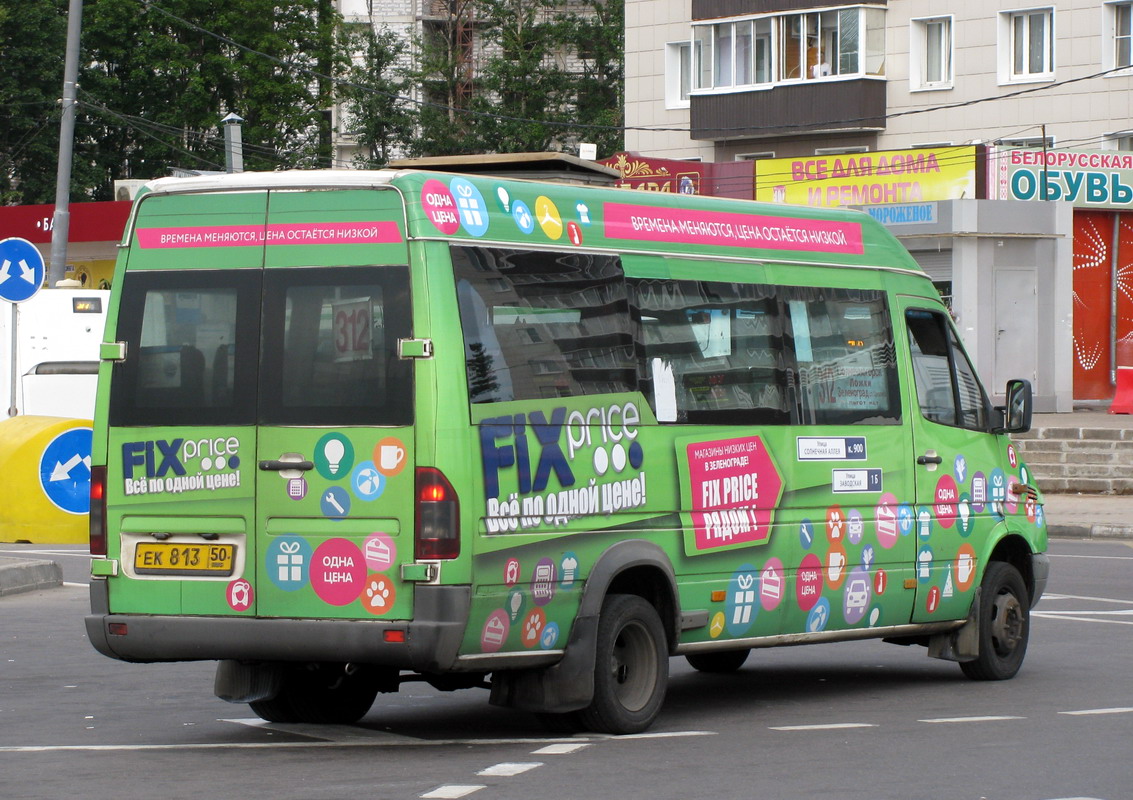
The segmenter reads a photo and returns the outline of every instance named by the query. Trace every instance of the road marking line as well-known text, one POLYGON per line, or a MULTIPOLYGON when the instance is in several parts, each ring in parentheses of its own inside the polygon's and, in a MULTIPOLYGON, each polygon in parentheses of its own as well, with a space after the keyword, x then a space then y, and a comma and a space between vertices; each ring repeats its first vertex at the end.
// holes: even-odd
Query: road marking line
POLYGON ((1068 715, 1099 715, 1114 714, 1133 713, 1133 707, 1114 707, 1112 708, 1107 708, 1091 709, 1071 711, 1060 711, 1059 714, 1068 715))
POLYGON ((438 800, 455 800, 466 796, 487 787, 484 785, 445 785, 431 791, 420 795, 421 798, 428 798, 438 800))
POLYGON ((476 774, 480 776, 503 777, 510 777, 522 774, 536 768, 543 766, 543 762, 502 762, 477 772, 476 774))
POLYGON ((992 715, 984 716, 956 717, 942 718, 920 719, 919 722, 928 723, 951 723, 980 722, 1001 721, 1025 719, 1026 717, 1005 715, 998 716, 992 715))
POLYGON ((837 723, 833 724, 820 724, 804 725, 782 726, 772 726, 768 729, 778 731, 810 731, 833 730, 878 727, 876 724, 862 723, 837 723))
POLYGON ((1085 609, 1073 610, 1051 610, 1039 612, 1045 616, 1059 616, 1085 614, 1088 615, 1133 615, 1133 608, 1129 609, 1109 610, 1089 610, 1085 609))
POLYGON ((1050 600, 1072 599, 1124 605, 1128 605, 1133 604, 1133 600, 1126 600, 1089 596, 1085 596, 1062 594, 1050 594, 1048 593, 1043 595, 1043 600, 1052 599, 1050 600))
POLYGON ((623 740, 646 739, 678 738, 717 735, 716 731, 693 731, 682 731, 651 733, 630 734, 624 735, 602 734, 591 734, 588 738, 598 740, 623 740))
POLYGON ((590 746, 590 743, 563 743, 561 744, 552 744, 532 751, 532 754, 541 755, 559 755, 572 754, 590 746))
POLYGON ((1077 621, 1083 621, 1099 623, 1120 624, 1133 625, 1133 621, 1128 620, 1102 619, 1073 616, 1051 615, 1044 613, 1032 612, 1031 616, 1034 617, 1049 619, 1059 619, 1077 621))

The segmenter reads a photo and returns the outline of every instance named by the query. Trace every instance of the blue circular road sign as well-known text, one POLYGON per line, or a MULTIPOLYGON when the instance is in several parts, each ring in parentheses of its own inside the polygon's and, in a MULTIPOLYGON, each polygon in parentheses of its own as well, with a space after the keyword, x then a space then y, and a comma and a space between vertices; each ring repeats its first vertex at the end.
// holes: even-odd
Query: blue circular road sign
POLYGON ((41 486, 49 500, 63 511, 74 514, 89 513, 91 476, 90 465, 92 446, 92 428, 80 427, 65 431, 51 440, 45 448, 40 460, 39 469, 41 486))
POLYGON ((21 238, 12 237, 0 241, 0 299, 16 303, 28 300, 37 293, 42 286, 45 274, 45 263, 41 254, 30 242, 21 238))

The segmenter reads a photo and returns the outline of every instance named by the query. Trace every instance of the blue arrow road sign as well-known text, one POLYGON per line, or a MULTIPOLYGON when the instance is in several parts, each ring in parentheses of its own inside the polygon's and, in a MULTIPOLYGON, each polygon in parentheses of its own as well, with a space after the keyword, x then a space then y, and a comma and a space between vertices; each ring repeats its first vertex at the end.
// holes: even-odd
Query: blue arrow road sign
POLYGON ((42 285, 45 274, 45 265, 43 257, 31 243, 21 238, 12 237, 0 241, 0 299, 18 303, 29 299, 37 293, 42 285))
POLYGON ((40 460, 39 470, 41 486, 49 500, 63 511, 74 514, 85 514, 89 512, 91 473, 90 468, 92 445, 92 429, 87 427, 69 429, 55 437, 45 448, 40 460))

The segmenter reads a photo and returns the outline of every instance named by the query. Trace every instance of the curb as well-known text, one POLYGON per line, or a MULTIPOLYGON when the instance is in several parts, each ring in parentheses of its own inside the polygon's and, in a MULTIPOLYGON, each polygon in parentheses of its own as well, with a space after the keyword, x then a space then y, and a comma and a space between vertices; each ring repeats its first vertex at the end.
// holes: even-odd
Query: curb
POLYGON ((61 586, 63 581, 62 568, 57 562, 42 560, 30 560, 0 557, 0 597, 20 593, 61 586))
POLYGON ((1121 525, 1099 524, 1048 524, 1048 537, 1053 538, 1096 539, 1106 540, 1125 539, 1133 539, 1133 528, 1121 525))

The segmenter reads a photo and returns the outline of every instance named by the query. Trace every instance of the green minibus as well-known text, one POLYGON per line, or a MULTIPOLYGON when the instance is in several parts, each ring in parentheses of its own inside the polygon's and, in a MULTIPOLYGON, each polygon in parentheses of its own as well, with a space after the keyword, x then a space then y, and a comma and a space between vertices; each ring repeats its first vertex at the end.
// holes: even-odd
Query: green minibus
POLYGON ((274 722, 351 723, 367 714, 378 694, 421 679, 442 690, 489 687, 491 703, 536 713, 552 727, 623 734, 645 730, 661 711, 673 655, 706 672, 737 671, 754 648, 872 638, 924 647, 980 680, 1010 678, 1021 668, 1031 613, 1049 575, 1042 497, 1008 435, 1030 427, 1031 386, 1009 381, 1002 406, 991 405, 932 282, 890 233, 860 212, 413 170, 248 173, 152 181, 135 201, 118 257, 101 356, 92 459, 90 641, 104 655, 130 662, 217 660, 215 694, 274 722))

